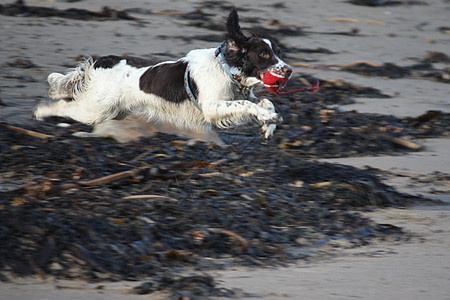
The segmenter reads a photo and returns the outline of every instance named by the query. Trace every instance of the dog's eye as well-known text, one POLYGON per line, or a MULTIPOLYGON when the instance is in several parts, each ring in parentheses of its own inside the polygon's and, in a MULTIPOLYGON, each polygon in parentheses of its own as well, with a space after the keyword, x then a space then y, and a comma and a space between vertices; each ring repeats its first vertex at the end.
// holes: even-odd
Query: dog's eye
POLYGON ((264 51, 263 51, 259 53, 259 57, 264 58, 266 59, 270 57, 270 54, 268 52, 264 51))

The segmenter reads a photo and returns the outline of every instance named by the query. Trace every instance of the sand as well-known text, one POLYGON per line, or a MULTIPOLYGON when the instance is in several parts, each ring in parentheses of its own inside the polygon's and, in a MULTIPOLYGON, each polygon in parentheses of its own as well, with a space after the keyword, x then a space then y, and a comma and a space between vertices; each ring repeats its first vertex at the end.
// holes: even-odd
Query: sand
MULTIPOLYGON (((337 53, 331 55, 305 54, 301 57, 287 56, 287 62, 305 62, 313 68, 294 67, 294 71, 332 80, 339 79, 380 89, 394 98, 384 99, 358 99, 356 104, 341 107, 341 109, 401 116, 417 116, 428 110, 450 111, 450 101, 448 84, 414 78, 394 79, 361 76, 340 71, 328 65, 365 61, 380 64, 391 62, 403 66, 414 64, 413 58, 423 58, 429 51, 448 52, 450 37, 438 28, 448 26, 450 3, 444 0, 429 0, 427 5, 407 5, 376 7, 355 6, 344 1, 310 0, 301 2, 292 0, 283 1, 284 7, 274 9, 272 1, 240 1, 236 6, 250 10, 240 12, 243 17, 256 17, 279 20, 286 24, 299 26, 311 33, 301 37, 285 37, 282 42, 288 47, 309 48, 324 47, 337 53), (321 34, 329 32, 348 32, 354 28, 359 29, 358 36, 321 34)), ((215 272, 215 277, 223 287, 240 289, 251 296, 268 299, 450 299, 450 210, 448 206, 434 206, 403 209, 384 209, 369 214, 373 219, 402 227, 420 235, 422 242, 397 244, 381 243, 355 249, 341 250, 328 261, 301 263, 284 268, 262 269, 247 269, 241 268, 215 272)), ((194 41, 187 44, 184 40, 163 37, 211 34, 208 30, 196 27, 185 27, 186 22, 162 15, 136 15, 145 20, 145 24, 129 21, 82 21, 53 18, 0 17, 0 61, 1 69, 0 98, 6 106, 0 108, 0 121, 16 124, 30 123, 32 110, 38 101, 46 99, 47 87, 45 79, 51 71, 63 71, 65 66, 72 66, 80 54, 125 54, 162 59, 181 57, 190 49, 216 46, 218 42, 194 41), (19 59, 28 59, 40 67, 38 72, 29 72, 25 69, 5 67, 7 63, 19 59)), ((449 202, 449 182, 444 180, 421 182, 416 179, 433 179, 435 174, 450 174, 450 139, 427 139, 414 141, 425 147, 425 151, 403 156, 390 156, 336 159, 330 161, 362 167, 367 165, 386 171, 386 181, 403 192, 423 195, 449 202)), ((0 299, 152 299, 164 296, 149 295, 143 296, 131 295, 126 291, 139 283, 122 282, 111 284, 94 284, 26 278, 16 279, 11 283, 0 283, 0 299)), ((31 5, 51 6, 63 9, 73 7, 98 10, 106 4, 115 9, 138 8, 155 10, 192 11, 198 1, 82 1, 72 3, 34 0, 26 2, 31 5)), ((211 8, 218 21, 223 20, 223 9, 211 8)), ((11 3, 1 0, 1 4, 11 3)))

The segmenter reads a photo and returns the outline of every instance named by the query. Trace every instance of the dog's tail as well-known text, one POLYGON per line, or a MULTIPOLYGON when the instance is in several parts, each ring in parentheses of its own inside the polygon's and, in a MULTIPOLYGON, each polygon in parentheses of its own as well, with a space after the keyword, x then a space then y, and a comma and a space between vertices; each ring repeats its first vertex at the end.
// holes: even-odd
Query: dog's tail
POLYGON ((90 57, 83 59, 77 67, 66 70, 65 74, 57 73, 51 73, 47 79, 50 86, 48 93, 50 98, 57 100, 64 99, 68 100, 75 99, 77 95, 83 93, 87 89, 91 76, 94 65, 94 60, 90 57))

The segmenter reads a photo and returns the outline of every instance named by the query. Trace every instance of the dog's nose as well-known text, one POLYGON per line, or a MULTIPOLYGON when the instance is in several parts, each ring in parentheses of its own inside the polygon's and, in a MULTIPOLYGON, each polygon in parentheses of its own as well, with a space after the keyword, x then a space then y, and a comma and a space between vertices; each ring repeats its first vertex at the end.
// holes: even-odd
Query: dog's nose
POLYGON ((282 70, 285 75, 285 77, 290 77, 293 71, 292 70, 289 66, 286 65, 282 67, 282 70))

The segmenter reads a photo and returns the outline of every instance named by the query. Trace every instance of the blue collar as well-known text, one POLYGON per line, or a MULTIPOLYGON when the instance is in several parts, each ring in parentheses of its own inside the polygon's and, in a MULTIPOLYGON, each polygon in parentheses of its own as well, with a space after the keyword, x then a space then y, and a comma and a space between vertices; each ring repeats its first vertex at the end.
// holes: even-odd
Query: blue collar
POLYGON ((218 61, 222 68, 228 75, 232 81, 233 83, 237 85, 240 90, 244 87, 241 83, 241 79, 239 77, 237 73, 238 72, 237 68, 231 68, 227 61, 226 60, 224 53, 222 49, 225 44, 225 40, 217 47, 215 51, 215 55, 218 61))

